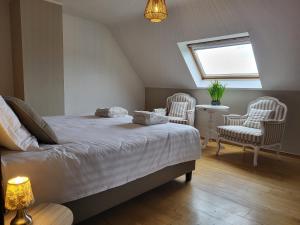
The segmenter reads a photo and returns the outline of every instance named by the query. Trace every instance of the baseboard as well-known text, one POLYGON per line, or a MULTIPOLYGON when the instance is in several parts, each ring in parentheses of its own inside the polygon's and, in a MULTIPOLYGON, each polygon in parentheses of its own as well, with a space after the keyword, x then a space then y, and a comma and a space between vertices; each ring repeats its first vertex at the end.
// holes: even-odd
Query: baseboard
MULTIPOLYGON (((281 156, 282 155, 292 158, 295 158, 300 159, 300 155, 292 153, 281 151, 279 151, 281 156)), ((276 151, 271 149, 261 149, 261 151, 269 153, 276 154, 276 151)))

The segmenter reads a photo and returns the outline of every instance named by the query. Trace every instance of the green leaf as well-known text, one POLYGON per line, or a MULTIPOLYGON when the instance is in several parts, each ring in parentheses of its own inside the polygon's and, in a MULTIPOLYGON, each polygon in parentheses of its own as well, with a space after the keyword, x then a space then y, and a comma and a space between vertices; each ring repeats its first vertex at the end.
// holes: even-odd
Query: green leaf
POLYGON ((214 81, 210 83, 212 84, 208 87, 208 91, 213 101, 220 101, 222 98, 226 89, 225 85, 221 85, 223 84, 219 81, 217 80, 214 81))

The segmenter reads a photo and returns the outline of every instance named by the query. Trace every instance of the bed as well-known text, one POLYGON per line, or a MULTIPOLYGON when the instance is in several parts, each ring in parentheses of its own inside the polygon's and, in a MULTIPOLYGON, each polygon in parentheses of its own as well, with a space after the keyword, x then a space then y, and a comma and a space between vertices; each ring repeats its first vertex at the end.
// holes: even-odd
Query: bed
POLYGON ((101 212, 118 204, 182 175, 187 174, 187 180, 191 179, 191 173, 195 168, 195 161, 201 156, 199 133, 196 129, 190 126, 170 123, 151 126, 143 126, 130 123, 132 118, 128 116, 120 118, 99 118, 92 116, 60 116, 44 118, 54 130, 59 140, 59 145, 40 145, 40 151, 28 152, 15 152, 2 150, 2 171, 4 185, 9 178, 22 175, 30 177, 36 202, 52 202, 65 204, 72 209, 76 223, 101 212))

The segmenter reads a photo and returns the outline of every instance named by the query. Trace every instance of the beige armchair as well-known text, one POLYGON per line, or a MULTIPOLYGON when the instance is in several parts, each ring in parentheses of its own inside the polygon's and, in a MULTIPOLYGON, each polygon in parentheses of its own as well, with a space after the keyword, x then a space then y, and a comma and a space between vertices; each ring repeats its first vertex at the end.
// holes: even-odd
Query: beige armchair
POLYGON ((187 94, 183 93, 177 93, 167 98, 167 101, 166 108, 154 109, 154 113, 155 112, 162 115, 168 116, 170 122, 175 123, 184 124, 194 126, 195 117, 195 113, 196 99, 187 94), (187 108, 183 117, 174 117, 169 115, 172 103, 173 102, 187 102, 187 108))
POLYGON ((229 142, 243 146, 243 148, 248 147, 254 148, 254 155, 253 164, 256 168, 257 165, 258 155, 260 148, 272 149, 276 150, 278 154, 281 149, 282 145, 282 141, 285 128, 286 121, 287 109, 286 105, 275 98, 271 97, 261 97, 251 102, 248 107, 247 114, 242 116, 238 115, 228 115, 224 116, 224 120, 225 126, 217 126, 218 136, 218 148, 217 155, 219 155, 221 148, 220 142, 224 141, 229 142), (244 125, 249 115, 250 109, 267 110, 272 111, 272 118, 265 120, 260 121, 259 128, 252 128, 244 125))

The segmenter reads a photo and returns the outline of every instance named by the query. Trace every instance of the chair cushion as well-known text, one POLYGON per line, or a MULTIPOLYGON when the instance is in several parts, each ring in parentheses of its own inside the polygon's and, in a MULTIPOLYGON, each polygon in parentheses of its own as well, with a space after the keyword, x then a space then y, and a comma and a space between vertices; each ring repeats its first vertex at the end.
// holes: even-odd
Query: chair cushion
POLYGON ((172 102, 171 105, 170 111, 168 115, 168 116, 173 117, 177 117, 181 118, 186 119, 186 113, 188 105, 188 102, 172 102))
POLYGON ((262 133, 260 129, 251 128, 242 126, 218 126, 217 128, 219 136, 229 140, 238 142, 247 143, 260 144, 262 140, 262 133))
POLYGON ((168 116, 169 122, 173 123, 184 124, 188 124, 188 121, 185 119, 178 117, 174 117, 168 116))
POLYGON ((260 126, 260 122, 266 120, 273 118, 274 112, 273 110, 267 110, 257 109, 251 108, 250 111, 246 120, 243 124, 243 126, 253 128, 258 129, 262 128, 260 126))

